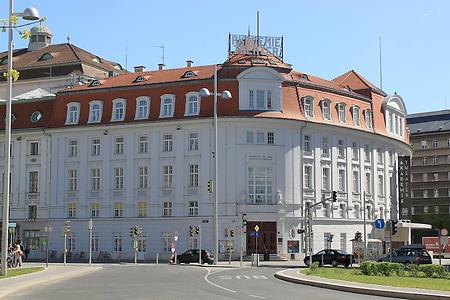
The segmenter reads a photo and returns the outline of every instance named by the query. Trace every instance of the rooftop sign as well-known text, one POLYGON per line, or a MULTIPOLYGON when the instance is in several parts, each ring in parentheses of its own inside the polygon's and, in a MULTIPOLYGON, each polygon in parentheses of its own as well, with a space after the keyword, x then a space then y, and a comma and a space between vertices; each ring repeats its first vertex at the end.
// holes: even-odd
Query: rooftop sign
POLYGON ((229 37, 229 55, 236 53, 252 55, 263 55, 272 54, 281 59, 283 59, 283 37, 263 36, 242 35, 230 34, 229 37))

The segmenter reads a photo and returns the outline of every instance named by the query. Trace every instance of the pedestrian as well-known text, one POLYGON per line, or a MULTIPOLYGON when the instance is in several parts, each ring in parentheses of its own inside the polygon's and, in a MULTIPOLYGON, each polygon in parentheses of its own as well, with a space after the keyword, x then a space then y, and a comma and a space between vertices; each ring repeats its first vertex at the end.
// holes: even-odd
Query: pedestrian
POLYGON ((17 267, 21 267, 22 265, 22 257, 24 253, 22 251, 19 243, 16 243, 15 247, 14 248, 14 258, 17 267))
POLYGON ((24 252, 24 261, 28 261, 28 257, 30 250, 28 246, 23 252, 24 252))

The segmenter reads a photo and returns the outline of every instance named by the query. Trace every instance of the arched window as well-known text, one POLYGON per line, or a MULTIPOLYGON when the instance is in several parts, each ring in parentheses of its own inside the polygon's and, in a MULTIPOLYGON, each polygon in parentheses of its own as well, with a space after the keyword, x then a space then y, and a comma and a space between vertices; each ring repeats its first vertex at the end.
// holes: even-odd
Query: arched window
POLYGON ((187 116, 194 115, 198 115, 200 110, 200 98, 199 93, 195 92, 191 92, 186 94, 186 108, 185 115, 187 116))
POLYGON ((327 120, 331 120, 331 101, 327 99, 325 99, 321 101, 322 111, 323 119, 327 120))
POLYGON ((126 100, 124 99, 119 99, 121 98, 113 100, 113 109, 111 121, 123 121, 125 117, 126 105, 126 100))
POLYGON ((313 99, 311 96, 307 96, 303 98, 303 99, 304 110, 306 117, 314 117, 313 104, 313 99))
POLYGON ((90 105, 89 119, 89 123, 98 123, 101 121, 102 113, 102 109, 103 105, 102 101, 92 101, 88 104, 90 105))
POLYGON ((359 126, 360 126, 360 108, 357 106, 352 106, 352 116, 354 125, 359 126))
POLYGON ((147 96, 141 96, 136 99, 136 109, 135 118, 136 120, 141 119, 147 119, 149 115, 149 104, 150 98, 147 96))
POLYGON ((342 123, 347 123, 346 118, 345 112, 346 104, 341 102, 337 104, 337 108, 339 119, 339 121, 342 123))
POLYGON ((80 103, 72 102, 67 104, 67 108, 66 125, 77 124, 79 120, 79 115, 80 103))
POLYGON ((372 128, 372 114, 371 110, 366 110, 364 111, 365 119, 365 124, 367 128, 372 128))
POLYGON ((160 118, 163 118, 172 117, 174 113, 175 97, 175 95, 167 94, 161 96, 161 101, 160 118))

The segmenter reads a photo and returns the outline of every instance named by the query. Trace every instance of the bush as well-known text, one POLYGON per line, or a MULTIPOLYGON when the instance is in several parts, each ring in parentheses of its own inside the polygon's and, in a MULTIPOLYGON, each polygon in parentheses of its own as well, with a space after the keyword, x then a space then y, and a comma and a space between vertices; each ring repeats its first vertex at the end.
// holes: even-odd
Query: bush
POLYGON ((405 272, 405 268, 404 265, 398 263, 382 262, 379 263, 375 262, 367 261, 362 263, 361 262, 360 269, 361 273, 365 275, 374 276, 393 276, 391 275, 399 276, 403 276, 405 272))
POLYGON ((360 270, 362 274, 372 276, 376 276, 378 272, 377 269, 377 263, 375 262, 369 261, 365 261, 360 264, 360 270))
POLYGON ((419 265, 414 264, 406 267, 406 269, 409 273, 410 278, 411 277, 414 277, 419 278, 417 277, 422 277, 422 273, 420 268, 419 265))
POLYGON ((449 276, 449 274, 445 268, 446 267, 444 267, 440 265, 421 265, 419 266, 418 266, 420 271, 424 273, 426 277, 431 278, 448 278, 449 276))
POLYGON ((318 269, 319 268, 319 264, 318 262, 314 262, 311 264, 310 265, 309 269, 312 271, 314 271, 318 269))

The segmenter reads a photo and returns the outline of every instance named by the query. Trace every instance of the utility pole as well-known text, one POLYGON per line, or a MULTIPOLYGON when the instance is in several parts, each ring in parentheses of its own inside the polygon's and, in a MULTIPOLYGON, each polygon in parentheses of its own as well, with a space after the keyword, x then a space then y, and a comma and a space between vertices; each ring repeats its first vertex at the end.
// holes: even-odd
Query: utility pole
POLYGON ((368 259, 367 258, 367 236, 366 219, 366 193, 364 190, 363 195, 363 205, 364 209, 363 212, 363 217, 364 241, 364 260, 368 259))
POLYGON ((199 265, 203 264, 202 263, 201 256, 202 258, 201 242, 201 228, 199 224, 197 227, 196 225, 196 234, 198 235, 199 243, 199 265))

